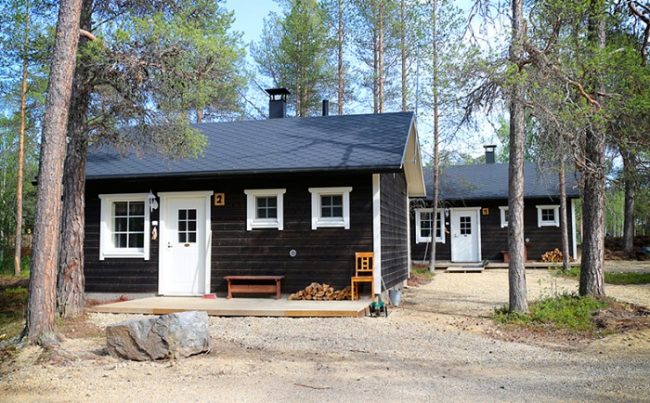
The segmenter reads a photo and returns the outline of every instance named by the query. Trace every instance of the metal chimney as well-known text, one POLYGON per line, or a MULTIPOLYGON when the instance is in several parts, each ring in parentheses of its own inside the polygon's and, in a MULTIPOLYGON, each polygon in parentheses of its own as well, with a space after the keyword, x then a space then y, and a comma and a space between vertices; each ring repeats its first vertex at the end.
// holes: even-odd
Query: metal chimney
POLYGON ((329 100, 325 99, 322 102, 322 116, 328 116, 329 114, 329 100))
POLYGON ((486 164, 494 164, 495 162, 495 150, 497 146, 495 145, 486 145, 484 146, 485 152, 485 156, 486 164))
POLYGON ((278 118, 282 118, 286 117, 287 96, 291 94, 286 88, 282 87, 283 88, 275 88, 265 89, 265 90, 269 96, 269 119, 278 118))

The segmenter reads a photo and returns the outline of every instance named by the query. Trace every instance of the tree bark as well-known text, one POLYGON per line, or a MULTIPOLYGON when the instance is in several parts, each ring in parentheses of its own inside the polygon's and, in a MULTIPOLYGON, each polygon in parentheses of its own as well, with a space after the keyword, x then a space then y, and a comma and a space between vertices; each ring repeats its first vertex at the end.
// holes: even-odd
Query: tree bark
POLYGON ((559 161, 559 173, 560 207, 560 223, 562 239, 562 245, 563 267, 564 270, 569 270, 570 266, 569 236, 568 231, 567 208, 565 168, 564 156, 561 154, 559 161))
MULTIPOLYGON (((402 103, 401 108, 402 112, 407 110, 407 70, 406 72, 407 64, 406 39, 406 31, 405 8, 405 0, 400 0, 400 39, 401 61, 401 93, 402 103)), ((435 15, 435 0, 434 0, 433 5, 435 15)), ((434 36, 433 40, 434 44, 436 40, 434 36)), ((433 30, 435 31, 435 27, 433 30)))
POLYGON ((379 113, 383 113, 384 109, 384 67, 384 4, 384 0, 379 0, 379 29, 378 36, 379 34, 378 57, 378 91, 379 113))
POLYGON ((636 187, 635 175, 636 165, 635 157, 634 153, 624 149, 621 153, 623 161, 624 199, 624 215, 623 238, 623 252, 629 257, 634 257, 634 243, 635 227, 634 223, 635 219, 634 211, 635 207, 636 187))
POLYGON ((19 276, 21 272, 21 258, 23 223, 23 178, 24 156, 24 146, 26 126, 26 105, 27 91, 28 69, 28 57, 30 21, 30 16, 29 1, 25 1, 25 12, 24 33, 22 53, 22 69, 21 86, 20 109, 20 123, 18 145, 17 177, 16 192, 16 217, 15 240, 14 266, 15 270, 15 275, 19 276))
MULTIPOLYGON (((604 249, 605 227, 604 213, 605 209, 605 181, 604 164, 605 138, 602 127, 587 129, 585 139, 585 158, 587 165, 584 171, 583 211, 583 248, 579 288, 579 295, 584 296, 605 297, 603 268, 604 264, 604 249)), ((591 0, 589 6, 588 41, 604 50, 606 37, 605 15, 604 6, 602 0, 591 0)), ((589 78, 595 83, 594 88, 599 88, 603 94, 603 86, 598 71, 592 71, 589 78)), ((601 106, 603 101, 602 96, 596 95, 601 106)))
POLYGON ((338 68, 337 67, 338 85, 337 91, 338 99, 338 104, 337 108, 338 112, 338 115, 343 115, 344 95, 344 83, 343 76, 344 72, 343 55, 343 42, 344 38, 343 33, 343 0, 338 0, 338 18, 337 41, 337 46, 338 68))
POLYGON ((43 124, 37 193, 37 209, 35 223, 33 245, 33 253, 30 269, 29 297, 25 330, 22 334, 31 342, 45 345, 56 342, 55 330, 56 288, 56 274, 59 240, 63 163, 65 155, 65 136, 79 34, 81 0, 60 0, 60 5, 46 101, 46 109, 43 124))
MULTIPOLYGON (((88 107, 92 90, 90 74, 83 62, 76 69, 74 77, 72 99, 70 104, 67 131, 69 140, 64 168, 63 191, 63 205, 58 268, 57 291, 57 312, 62 317, 74 317, 83 313, 85 304, 84 291, 85 282, 84 271, 84 252, 83 248, 85 232, 85 170, 87 153, 86 123, 88 107)), ((93 7, 93 0, 83 0, 80 22, 81 29, 91 32, 91 15, 93 7)), ((83 36, 80 40, 80 48, 89 39, 83 36)))
MULTIPOLYGON (((433 187, 432 191, 433 197, 432 241, 431 244, 431 254, 429 264, 429 271, 434 273, 436 265, 436 258, 437 244, 436 240, 437 224, 437 218, 439 203, 440 176, 439 149, 439 120, 438 97, 438 59, 437 34, 437 0, 432 0, 432 7, 431 21, 432 27, 432 61, 433 69, 432 73, 433 85, 433 121, 434 125, 433 132, 433 162, 432 166, 433 174, 433 187)), ((441 231, 444 231, 444 215, 441 213, 441 231)))
MULTIPOLYGON (((510 107, 509 175, 508 220, 508 245, 510 259, 509 266, 509 312, 528 312, 527 289, 525 270, 524 212, 524 185, 525 123, 523 99, 525 95, 523 85, 517 76, 512 85, 510 107)), ((512 0, 512 34, 510 48, 510 60, 513 65, 520 66, 523 55, 523 46, 525 31, 523 12, 523 0, 512 0)))
POLYGON ((381 0, 372 0, 372 10, 373 20, 372 25, 373 25, 372 29, 373 55, 373 112, 378 114, 379 110, 379 87, 378 83, 379 79, 378 58, 379 54, 378 39, 378 23, 377 1, 381 0))
MULTIPOLYGON (((605 202, 604 198, 605 190, 605 182, 604 175, 589 171, 585 176, 584 182, 583 213, 583 245, 579 290, 579 295, 586 296, 601 297, 605 296, 603 271, 604 259, 604 243, 605 227, 604 212, 605 202)), ((602 170, 604 162, 604 143, 599 135, 589 130, 586 136, 586 157, 594 166, 598 170, 602 170)))

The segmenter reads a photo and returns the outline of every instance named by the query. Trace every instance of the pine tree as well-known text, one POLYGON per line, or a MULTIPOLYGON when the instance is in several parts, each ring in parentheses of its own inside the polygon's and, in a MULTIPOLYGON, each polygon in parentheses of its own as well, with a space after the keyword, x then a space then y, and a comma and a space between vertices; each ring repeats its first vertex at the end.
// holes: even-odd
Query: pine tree
POLYGON ((329 32, 327 23, 328 17, 326 9, 315 0, 287 0, 284 5, 284 12, 280 15, 272 12, 265 20, 265 27, 260 41, 252 47, 252 53, 261 74, 271 79, 276 87, 288 87, 294 96, 296 115, 304 117, 318 112, 321 99, 329 92, 335 80, 333 64, 330 56, 336 44, 329 32))
POLYGON ((146 2, 134 2, 128 8, 111 1, 95 4, 90 0, 85 0, 81 20, 81 32, 87 32, 81 42, 68 128, 69 143, 65 166, 63 225, 58 278, 58 309, 61 316, 74 316, 82 312, 84 283, 83 268, 85 165, 88 146, 93 143, 108 143, 117 149, 149 147, 168 155, 191 156, 200 152, 206 139, 189 125, 187 114, 194 114, 197 122, 203 121, 205 111, 216 117, 239 112, 240 108, 238 95, 244 83, 240 70, 243 54, 238 42, 230 30, 233 17, 212 0, 180 0, 159 5, 146 2), (92 21, 103 21, 110 26, 92 26, 92 21), (122 129, 130 125, 128 132, 122 129))
POLYGON ((57 254, 58 250, 63 171, 63 157, 65 153, 65 133, 75 65, 75 59, 79 36, 79 24, 81 9, 81 0, 61 0, 47 94, 46 110, 43 122, 43 130, 39 172, 37 213, 33 245, 33 254, 30 269, 29 296, 26 327, 23 334, 32 342, 46 345, 57 342, 54 333, 57 254))

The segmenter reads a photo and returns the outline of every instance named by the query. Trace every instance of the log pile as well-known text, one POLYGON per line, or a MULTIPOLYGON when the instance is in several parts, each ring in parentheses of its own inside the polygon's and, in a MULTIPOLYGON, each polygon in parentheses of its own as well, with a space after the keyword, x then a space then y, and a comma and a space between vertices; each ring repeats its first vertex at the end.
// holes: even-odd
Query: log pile
POLYGON ((351 299, 351 290, 349 286, 341 290, 336 290, 327 283, 320 284, 320 283, 313 282, 304 289, 292 294, 287 298, 290 300, 314 300, 318 301, 347 300, 351 299))
POLYGON ((544 262, 554 262, 558 263, 563 261, 563 255, 561 251, 557 248, 553 250, 545 252, 541 257, 541 261, 544 262))

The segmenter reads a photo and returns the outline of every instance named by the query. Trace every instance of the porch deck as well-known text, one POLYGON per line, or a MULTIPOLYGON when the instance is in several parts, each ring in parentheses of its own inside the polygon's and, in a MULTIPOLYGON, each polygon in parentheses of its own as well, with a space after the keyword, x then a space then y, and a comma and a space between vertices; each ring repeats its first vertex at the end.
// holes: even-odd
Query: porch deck
POLYGON ((151 297, 120 302, 99 305, 89 308, 90 312, 111 313, 153 314, 157 315, 194 310, 205 311, 212 316, 246 316, 269 317, 359 317, 365 315, 365 309, 370 305, 371 299, 355 301, 290 301, 286 299, 254 298, 239 298, 227 299, 223 298, 211 299, 206 299, 199 297, 151 297))

